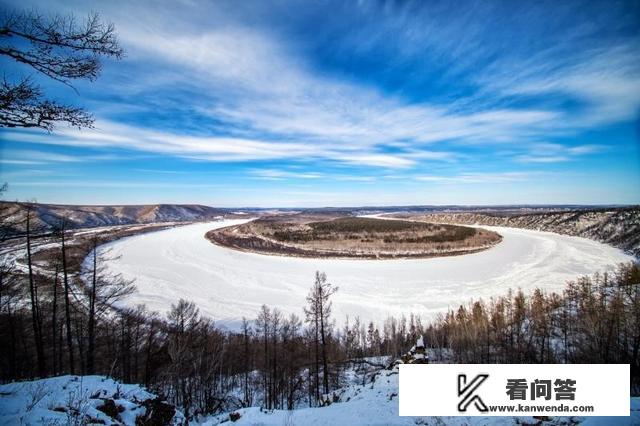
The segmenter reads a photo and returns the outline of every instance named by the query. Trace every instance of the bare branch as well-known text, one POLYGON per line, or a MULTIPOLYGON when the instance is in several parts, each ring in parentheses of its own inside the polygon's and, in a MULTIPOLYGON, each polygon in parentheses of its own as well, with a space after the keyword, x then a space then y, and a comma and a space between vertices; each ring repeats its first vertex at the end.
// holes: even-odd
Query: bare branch
MULTIPOLYGON (((113 24, 102 22, 98 14, 90 14, 83 23, 78 23, 73 15, 64 16, 60 15, 44 16, 35 11, 18 13, 3 13, 0 19, 0 55, 5 56, 34 69, 39 73, 73 88, 70 81, 78 79, 96 80, 101 70, 101 57, 123 58, 124 53, 118 42, 113 24)), ((18 82, 8 82, 5 78, 0 87, 0 127, 42 128, 51 131, 56 122, 65 122, 75 127, 92 127, 93 117, 81 108, 63 105, 53 101, 44 99, 41 89, 28 78, 23 78, 18 82)))
POLYGON ((56 15, 48 19, 35 12, 27 12, 8 16, 0 26, 0 38, 4 43, 0 45, 0 55, 8 56, 17 61, 30 66, 49 77, 65 83, 72 79, 86 79, 95 80, 100 72, 99 56, 122 58, 124 53, 117 40, 113 24, 105 24, 101 22, 98 14, 89 15, 84 25, 78 25, 73 15, 65 16, 56 15))
POLYGON ((28 79, 23 79, 17 84, 13 84, 4 79, 0 84, 0 127, 7 127, 40 128, 51 131, 56 122, 65 122, 74 127, 92 127, 93 121, 92 116, 81 108, 60 104, 56 102, 43 99, 41 88, 34 84, 28 79))

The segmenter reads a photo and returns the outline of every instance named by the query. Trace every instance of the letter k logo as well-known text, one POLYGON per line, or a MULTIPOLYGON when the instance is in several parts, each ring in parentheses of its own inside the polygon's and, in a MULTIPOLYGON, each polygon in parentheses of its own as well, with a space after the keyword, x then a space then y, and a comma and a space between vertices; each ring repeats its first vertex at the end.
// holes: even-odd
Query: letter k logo
POLYGON ((487 412, 488 408, 479 396, 474 393, 483 382, 488 378, 488 374, 478 374, 473 380, 468 383, 466 374, 458 374, 458 395, 461 399, 458 405, 458 411, 465 412, 471 403, 473 403, 478 411, 483 412, 487 412))

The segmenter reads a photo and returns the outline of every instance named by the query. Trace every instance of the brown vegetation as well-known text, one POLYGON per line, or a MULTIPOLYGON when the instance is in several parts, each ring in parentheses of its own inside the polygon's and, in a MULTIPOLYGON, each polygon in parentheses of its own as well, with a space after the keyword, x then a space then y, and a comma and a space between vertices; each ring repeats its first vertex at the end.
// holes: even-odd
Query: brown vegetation
POLYGON ((496 232, 470 227, 398 220, 386 220, 373 218, 351 217, 341 217, 317 221, 312 218, 289 217, 261 218, 245 224, 210 231, 207 236, 212 242, 236 249, 253 251, 270 254, 279 254, 308 257, 384 258, 407 257, 432 257, 471 253, 488 248, 500 242, 501 238, 496 232))

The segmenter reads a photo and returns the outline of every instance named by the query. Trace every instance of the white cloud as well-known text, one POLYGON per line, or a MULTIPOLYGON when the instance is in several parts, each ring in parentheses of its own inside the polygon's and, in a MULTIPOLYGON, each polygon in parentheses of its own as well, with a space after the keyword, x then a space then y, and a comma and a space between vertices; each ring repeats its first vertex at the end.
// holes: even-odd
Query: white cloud
POLYGON ((327 181, 339 180, 340 181, 367 182, 372 182, 376 180, 376 178, 372 176, 363 176, 329 173, 310 172, 272 169, 254 169, 249 172, 260 179, 273 180, 288 180, 292 179, 299 180, 314 180, 321 179, 327 181))
MULTIPOLYGON (((27 150, 7 149, 2 152, 3 158, 0 158, 0 163, 7 164, 21 165, 36 164, 65 163, 93 162, 98 161, 107 161, 119 159, 120 157, 110 154, 86 155, 76 154, 72 155, 34 150, 27 150)), ((34 141, 39 141, 43 135, 36 135, 34 141)), ((20 135, 25 137, 25 134, 20 135)))
POLYGON ((464 173, 457 175, 450 176, 438 175, 429 175, 417 176, 413 179, 421 181, 452 184, 453 183, 473 184, 494 183, 506 183, 526 180, 532 177, 532 173, 522 172, 505 172, 501 173, 464 173))
MULTIPOLYGON (((291 140, 314 144, 318 148, 338 142, 357 149, 364 147, 384 147, 402 140, 416 148, 421 145, 453 140, 478 143, 512 142, 530 134, 541 134, 558 125, 561 114, 554 110, 497 108, 463 112, 451 110, 448 106, 424 103, 410 103, 398 97, 383 94, 374 88, 316 72, 305 60, 300 53, 272 34, 240 26, 227 25, 196 35, 173 33, 166 29, 172 27, 128 29, 123 33, 127 42, 149 60, 169 65, 182 72, 178 84, 200 87, 202 97, 192 106, 197 112, 226 123, 226 129, 239 137, 266 140, 291 140)), ((402 162, 409 166, 410 159, 402 162)))
POLYGON ((584 145, 566 148, 567 152, 571 154, 579 155, 597 153, 607 149, 605 146, 597 144, 590 144, 588 145, 584 145))
POLYGON ((480 66, 469 77, 481 91, 446 104, 433 101, 413 102, 341 76, 320 72, 308 59, 303 45, 286 39, 275 30, 263 25, 250 26, 221 6, 210 6, 198 15, 189 7, 170 5, 157 9, 139 6, 109 8, 131 60, 144 65, 145 71, 126 82, 154 91, 187 88, 197 96, 176 95, 179 100, 166 101, 169 109, 173 102, 215 120, 224 131, 224 137, 205 128, 196 135, 188 134, 173 123, 173 130, 153 130, 101 120, 96 130, 80 132, 62 128, 56 136, 12 133, 13 140, 87 147, 111 147, 165 154, 201 161, 224 162, 264 160, 314 161, 319 159, 341 163, 395 169, 408 169, 426 161, 454 161, 464 154, 434 147, 439 144, 511 144, 527 148, 526 152, 510 157, 516 161, 538 163, 563 161, 598 151, 589 145, 543 152, 535 141, 558 134, 565 135, 584 127, 627 119, 637 113, 640 97, 637 49, 624 44, 561 57, 554 47, 537 52, 522 60, 509 55, 490 66, 482 63, 482 52, 493 52, 501 46, 482 46, 480 36, 491 36, 482 25, 470 25, 474 14, 457 14, 450 25, 427 26, 423 24, 449 9, 434 11, 434 17, 423 16, 415 21, 408 9, 379 17, 379 9, 363 7, 361 11, 382 19, 379 31, 355 37, 364 52, 396 41, 405 60, 427 54, 421 50, 427 43, 430 50, 471 68, 477 62, 480 66), (572 111, 539 101, 528 107, 509 107, 509 101, 526 96, 540 97, 558 93, 572 96, 587 105, 572 111), (464 37, 464 44, 452 36, 464 37), (461 26, 468 30, 459 35, 461 26))
MULTIPOLYGON (((196 161, 223 162, 235 162, 269 160, 282 160, 303 161, 321 159, 343 163, 390 168, 407 167, 415 163, 401 154, 394 155, 373 153, 365 148, 354 147, 338 143, 325 144, 318 146, 314 143, 270 141, 221 136, 189 136, 140 128, 106 121, 97 122, 94 129, 77 130, 70 128, 62 129, 55 135, 32 133, 17 133, 18 137, 12 139, 27 143, 42 143, 66 146, 81 146, 99 148, 107 147, 171 155, 196 161)), ((76 161, 83 161, 81 156, 76 161)))
POLYGON ((357 165, 365 165, 392 168, 404 168, 412 166, 417 163, 412 159, 397 155, 381 154, 357 154, 355 155, 340 155, 335 158, 339 160, 357 165))
POLYGON ((83 161, 80 157, 55 153, 32 150, 5 150, 2 155, 10 159, 2 159, 1 162, 16 161, 24 161, 41 164, 52 162, 74 162, 83 161))
MULTIPOLYGON (((235 22, 194 34, 167 24, 162 18, 148 19, 147 26, 131 25, 124 28, 123 37, 139 54, 181 70, 182 83, 201 87, 206 100, 194 106, 197 111, 223 121, 241 137, 288 139, 322 144, 339 141, 355 146, 385 146, 404 139, 415 146, 453 140, 484 144, 533 141, 549 134, 573 132, 580 128, 628 119, 637 113, 640 96, 640 78, 636 49, 626 45, 594 49, 569 56, 554 48, 538 51, 524 60, 508 57, 478 71, 481 93, 459 101, 467 108, 454 110, 451 106, 434 103, 411 103, 348 80, 318 73, 305 59, 298 46, 263 29, 247 27, 235 22), (526 95, 544 95, 550 93, 561 93, 579 98, 587 107, 573 111, 549 107, 508 108, 486 106, 515 97, 526 95)), ((402 37, 428 42, 430 31, 414 29, 402 37)), ((445 45, 431 47, 446 50, 447 30, 435 33, 437 42, 445 45)), ((452 31, 470 18, 464 15, 457 24, 445 27, 452 31)), ((411 17, 400 13, 397 23, 405 23, 411 17)), ((471 29, 476 33, 481 30, 475 26, 471 29)), ((483 46, 490 51, 493 47, 483 46)))
POLYGON ((578 157, 600 152, 606 149, 605 146, 597 144, 590 144, 574 146, 567 146, 555 143, 538 143, 530 146, 528 153, 515 156, 517 161, 527 163, 553 163, 564 162, 574 160, 578 157))
POLYGON ((325 177, 325 175, 320 173, 312 172, 297 172, 287 171, 272 169, 256 169, 251 171, 251 175, 252 174, 262 179, 273 180, 296 179, 319 179, 325 177))
POLYGON ((636 40, 627 44, 623 43, 612 47, 596 48, 565 57, 558 57, 556 52, 542 52, 521 64, 503 64, 499 73, 491 72, 481 80, 481 84, 503 96, 531 96, 558 95, 570 97, 579 104, 568 110, 561 125, 572 129, 587 128, 619 122, 635 118, 640 107, 640 63, 636 40))
POLYGON ((15 165, 39 165, 44 163, 41 161, 26 160, 6 159, 0 159, 0 164, 15 165))
POLYGON ((515 157, 518 161, 526 163, 554 163, 570 161, 571 159, 570 157, 558 155, 522 155, 515 157))
POLYGON ((97 181, 88 181, 73 179, 75 180, 67 180, 63 181, 59 180, 35 181, 23 181, 12 183, 11 186, 28 187, 56 187, 93 188, 155 188, 159 189, 174 188, 191 188, 196 189, 203 188, 228 189, 228 185, 210 184, 171 183, 162 182, 162 183, 127 181, 107 181, 103 180, 97 181))

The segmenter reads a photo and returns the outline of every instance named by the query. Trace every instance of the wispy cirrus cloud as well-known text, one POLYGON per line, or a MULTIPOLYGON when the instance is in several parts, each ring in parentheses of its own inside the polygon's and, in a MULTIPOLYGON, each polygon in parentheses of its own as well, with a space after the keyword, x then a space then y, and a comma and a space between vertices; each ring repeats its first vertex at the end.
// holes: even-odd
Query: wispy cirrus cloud
POLYGON ((17 186, 50 187, 59 187, 64 186, 78 188, 112 188, 133 189, 138 188, 142 189, 149 188, 163 189, 170 188, 213 189, 219 189, 227 187, 224 185, 204 183, 203 184, 183 183, 161 183, 147 182, 125 181, 107 181, 103 180, 97 181, 84 181, 75 179, 73 180, 46 180, 17 182, 12 185, 17 186))
POLYGON ((257 169, 251 171, 251 174, 262 179, 276 180, 293 179, 320 179, 325 177, 326 175, 319 173, 315 173, 290 171, 273 169, 257 169))
MULTIPOLYGON (((320 159, 342 163, 390 168, 402 168, 415 164, 408 154, 391 154, 377 153, 361 148, 335 143, 320 145, 298 142, 282 142, 222 136, 188 136, 165 132, 154 131, 108 122, 98 122, 95 129, 79 131, 74 129, 61 129, 56 136, 39 133, 19 133, 12 139, 24 142, 75 147, 114 148, 171 155, 196 161, 219 162, 239 162, 277 160, 306 161, 320 159)), ((67 161, 82 161, 82 157, 70 157, 67 161)))
POLYGON ((572 146, 567 146, 555 143, 538 143, 530 147, 528 153, 515 156, 517 161, 525 163, 556 163, 574 160, 581 156, 601 152, 606 150, 606 146, 598 144, 591 144, 572 146))
POLYGON ((273 180, 279 181, 286 180, 332 180, 358 182, 372 182, 377 179, 373 176, 355 176, 346 174, 334 173, 306 172, 290 170, 270 169, 255 169, 250 171, 250 174, 260 179, 273 180))
MULTIPOLYGON (((585 52, 567 57, 548 49, 541 49, 522 65, 509 56, 487 63, 484 57, 495 53, 497 39, 475 51, 472 39, 488 37, 487 30, 468 14, 457 17, 447 26, 435 26, 436 30, 418 31, 431 18, 418 8, 410 7, 393 10, 394 14, 386 15, 376 7, 358 7, 357 12, 367 19, 380 18, 375 35, 387 36, 362 41, 356 34, 336 43, 353 46, 354 37, 364 43, 360 50, 384 49, 395 42, 422 41, 430 48, 420 60, 436 52, 459 59, 465 57, 479 69, 467 79, 481 89, 452 103, 425 100, 411 101, 355 80, 319 72, 299 46, 261 25, 248 26, 238 15, 210 5, 206 12, 220 20, 228 19, 225 25, 191 26, 188 20, 194 18, 187 9, 169 17, 151 10, 140 20, 113 12, 119 19, 119 32, 133 59, 156 68, 169 79, 160 83, 162 87, 182 87, 189 91, 166 103, 168 108, 180 108, 176 102, 184 102, 195 114, 216 122, 202 126, 214 131, 180 132, 176 128, 147 130, 144 126, 128 125, 127 134, 137 134, 138 142, 134 144, 105 121, 100 124, 106 132, 72 136, 86 143, 122 145, 204 161, 240 161, 300 158, 313 158, 378 167, 403 168, 415 166, 422 161, 450 160, 454 156, 418 151, 421 146, 454 142, 464 144, 533 143, 541 138, 574 131, 579 120, 584 127, 587 116, 597 116, 606 121, 627 119, 638 104, 639 75, 632 51, 624 46, 613 49, 600 49, 598 56, 585 52), (587 103, 587 111, 572 113, 552 105, 538 104, 526 107, 509 107, 498 101, 520 96, 543 95, 551 92, 576 94, 587 103), (464 51, 447 48, 450 33, 468 27, 464 51), (399 141, 412 148, 404 153, 388 152, 399 141), (490 104, 479 99, 489 91, 494 99, 490 104), (599 109, 594 111, 591 104, 597 104, 599 109)), ((416 60, 417 51, 400 49, 401 61, 416 60)), ((522 12, 535 19, 538 10, 531 8, 522 12)), ((447 12, 448 8, 434 8, 434 17, 447 12)), ((157 90, 158 81, 152 81, 150 89, 157 90)))
POLYGON ((553 95, 570 99, 578 103, 574 110, 567 113, 565 125, 570 128, 586 128, 631 119, 637 116, 640 105, 640 61, 637 51, 637 41, 624 41, 622 45, 595 48, 564 58, 542 54, 532 62, 510 67, 506 65, 503 72, 486 78, 485 84, 492 89, 497 90, 506 96, 546 96, 553 95), (522 70, 530 64, 535 71, 522 70))
POLYGON ((429 182, 451 184, 479 184, 516 182, 530 179, 537 174, 533 173, 525 172, 503 172, 501 173, 464 173, 450 176, 448 175, 426 175, 413 177, 415 180, 429 182))
MULTIPOLYGON (((384 153, 399 140, 412 147, 453 142, 465 144, 534 144, 538 139, 573 133, 585 127, 627 119, 634 114, 638 105, 640 81, 636 59, 626 40, 614 49, 597 48, 569 55, 564 51, 541 49, 527 61, 518 62, 509 57, 486 64, 476 53, 470 54, 471 43, 464 48, 479 68, 470 78, 481 90, 453 103, 410 101, 355 81, 318 72, 299 50, 273 32, 239 23, 197 33, 171 33, 161 17, 142 28, 128 26, 123 34, 128 43, 143 57, 182 69, 181 79, 185 85, 207 88, 207 95, 192 107, 201 115, 223 122, 224 132, 236 138, 261 142, 279 152, 280 144, 290 144, 291 151, 303 155, 307 145, 324 154, 317 156, 325 159, 384 167, 413 167, 423 159, 438 161, 446 158, 413 152, 413 156, 384 153), (527 107, 504 107, 513 99, 525 96, 544 96, 550 93, 576 96, 584 105, 570 111, 551 103, 537 102, 527 107), (355 156, 343 154, 347 147, 360 153, 355 156), (480 98, 494 98, 490 104, 480 98)), ((390 18, 406 23, 410 21, 409 12, 390 18)), ((496 47, 490 44, 479 50, 490 56, 496 47)), ((486 36, 474 23, 471 32, 486 36)), ((265 158, 256 151, 253 159, 265 158)), ((375 49, 375 44, 368 43, 368 48, 375 49)), ((382 27, 390 23, 383 19, 382 27)), ((409 57, 416 53, 404 52, 409 57)))
POLYGON ((192 71, 184 76, 185 84, 205 84, 213 96, 195 107, 199 113, 227 123, 227 131, 245 137, 273 137, 282 140, 311 141, 316 144, 339 141, 354 146, 382 146, 404 140, 417 145, 453 140, 484 142, 509 142, 516 135, 547 132, 559 122, 560 114, 555 110, 491 108, 468 112, 457 112, 442 104, 408 102, 399 97, 384 94, 372 87, 315 73, 303 58, 296 57, 281 40, 273 39, 269 33, 258 33, 250 28, 226 28, 196 36, 183 36, 160 31, 149 33, 128 32, 127 38, 141 53, 192 71))
MULTIPOLYGON (((465 8, 452 8, 449 2, 300 2, 235 2, 223 0, 205 4, 165 2, 151 6, 148 2, 95 4, 54 0, 38 7, 72 11, 80 15, 97 5, 105 18, 114 21, 128 58, 117 64, 105 63, 105 73, 94 86, 81 86, 82 99, 98 118, 95 129, 80 132, 62 127, 53 135, 13 131, 2 134, 14 147, 46 145, 47 151, 61 156, 56 160, 20 155, 4 156, 8 168, 61 164, 76 167, 104 152, 152 157, 159 162, 157 172, 145 164, 119 162, 115 173, 134 172, 206 180, 209 165, 236 174, 229 179, 266 180, 268 185, 283 185, 302 180, 313 187, 336 180, 347 182, 427 182, 461 186, 482 183, 527 183, 540 171, 591 164, 604 156, 635 149, 628 130, 640 111, 640 58, 637 54, 638 26, 626 4, 596 5, 570 0, 559 5, 470 1, 465 8)), ((637 175, 638 164, 626 164, 626 177, 637 175)))
POLYGON ((34 150, 5 150, 2 154, 4 155, 0 159, 0 163, 10 164, 11 163, 18 164, 22 162, 24 164, 39 164, 65 162, 76 162, 81 161, 80 157, 55 153, 50 153, 34 150))
MULTIPOLYGON (((77 154, 71 155, 45 151, 21 149, 8 149, 1 152, 3 157, 0 157, 0 163, 9 164, 22 164, 26 165, 62 163, 94 162, 103 161, 112 161, 122 159, 122 157, 112 154, 79 155, 77 154)), ((22 137, 27 134, 21 134, 22 137)))

